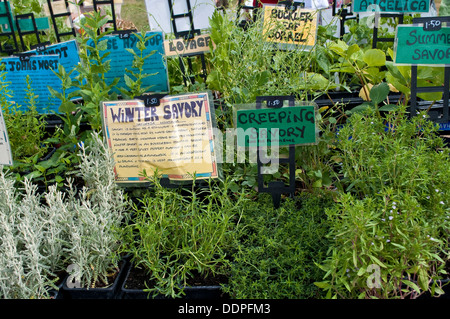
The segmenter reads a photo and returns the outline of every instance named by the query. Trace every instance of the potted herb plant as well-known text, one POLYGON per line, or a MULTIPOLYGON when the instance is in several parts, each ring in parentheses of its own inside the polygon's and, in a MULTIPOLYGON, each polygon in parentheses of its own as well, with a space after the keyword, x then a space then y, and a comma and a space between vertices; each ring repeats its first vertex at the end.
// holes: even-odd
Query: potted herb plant
MULTIPOLYGON (((206 188, 196 189, 194 182, 190 188, 167 188, 161 186, 156 172, 154 177, 149 177, 154 187, 137 200, 140 205, 133 204, 133 214, 123 230, 124 241, 122 247, 122 252, 131 256, 131 271, 137 267, 146 281, 142 284, 147 288, 141 289, 140 298, 145 291, 148 298, 175 297, 193 298, 201 296, 206 299, 212 292, 216 297, 222 295, 221 286, 224 282, 216 282, 213 287, 205 287, 204 279, 226 278, 229 271, 229 262, 227 255, 231 242, 232 232, 243 208, 241 204, 245 200, 245 196, 241 195, 236 198, 230 198, 228 181, 219 182, 216 186, 211 180, 206 188), (198 290, 207 291, 202 295, 198 290)), ((130 287, 125 280, 122 292, 132 298, 129 291, 130 287)))

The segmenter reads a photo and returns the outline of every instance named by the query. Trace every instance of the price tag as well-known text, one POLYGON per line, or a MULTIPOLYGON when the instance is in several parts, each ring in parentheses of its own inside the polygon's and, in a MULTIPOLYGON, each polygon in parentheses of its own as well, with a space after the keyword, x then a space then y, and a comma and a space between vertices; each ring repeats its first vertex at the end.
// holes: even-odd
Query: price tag
POLYGON ((437 31, 441 29, 442 23, 440 20, 431 19, 431 20, 424 22, 423 30, 426 31, 437 31))
POLYGON ((159 106, 160 104, 160 99, 166 95, 164 94, 157 94, 155 95, 146 95, 136 96, 135 98, 143 101, 145 106, 147 107, 154 106, 159 106))

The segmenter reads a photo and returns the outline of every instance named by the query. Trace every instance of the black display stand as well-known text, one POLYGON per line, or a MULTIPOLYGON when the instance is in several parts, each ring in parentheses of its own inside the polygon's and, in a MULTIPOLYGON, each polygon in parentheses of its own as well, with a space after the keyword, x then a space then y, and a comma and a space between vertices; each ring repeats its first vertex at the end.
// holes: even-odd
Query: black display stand
MULTIPOLYGON (((34 34, 36 38, 37 42, 38 43, 31 48, 39 47, 42 45, 40 37, 40 32, 37 27, 34 15, 33 13, 27 13, 29 14, 25 14, 17 15, 15 17, 15 21, 17 30, 19 37, 21 43, 22 51, 26 51, 27 49, 23 38, 25 35, 34 34), (21 30, 19 21, 21 20, 25 20, 28 19, 32 20, 33 30, 27 31, 23 31, 21 30)), ((49 44, 49 42, 46 42, 45 45, 49 44)))
MULTIPOLYGON (((167 0, 171 16, 171 21, 174 32, 175 37, 178 39, 182 38, 186 40, 192 39, 196 35, 200 35, 201 31, 197 29, 194 29, 194 24, 192 10, 190 3, 190 0, 185 0, 187 9, 188 11, 183 13, 175 14, 173 9, 172 0, 167 0), (190 30, 178 31, 176 23, 176 19, 189 18, 190 30)), ((202 73, 201 75, 205 82, 207 77, 206 64, 204 53, 197 53, 199 54, 181 55, 179 57, 179 63, 185 86, 189 80, 191 84, 195 83, 195 76, 186 77, 186 70, 183 62, 183 58, 186 58, 188 63, 189 72, 193 73, 193 69, 192 58, 198 56, 200 57, 202 65, 202 73)))
POLYGON ((47 0, 47 2, 52 22, 54 30, 55 30, 56 37, 58 42, 61 42, 61 37, 68 36, 76 37, 75 27, 74 29, 73 24, 71 17, 71 14, 69 6, 68 0, 64 0, 65 5, 66 9, 66 12, 59 13, 55 14, 53 8, 53 2, 56 0, 47 0), (67 32, 60 32, 57 23, 57 19, 59 19, 60 18, 69 19, 71 27, 71 30, 67 32))
POLYGON ((93 0, 93 4, 94 10, 97 12, 99 10, 99 6, 102 5, 110 5, 111 9, 111 11, 112 19, 108 20, 107 23, 112 23, 113 25, 113 29, 116 33, 117 29, 117 26, 115 10, 114 5, 114 0, 93 0))
POLYGON ((347 8, 351 8, 351 4, 348 4, 347 7, 343 8, 341 7, 337 12, 336 4, 336 0, 334 0, 332 4, 332 16, 336 16, 339 17, 339 37, 342 39, 346 32, 345 31, 345 25, 346 21, 351 20, 355 20, 359 21, 359 15, 354 15, 354 13, 350 10, 347 8))
MULTIPOLYGON (((263 162, 264 157, 260 153, 260 147, 257 148, 257 166, 258 192, 271 194, 273 202, 275 208, 280 208, 281 195, 287 193, 293 198, 295 191, 295 145, 289 145, 289 158, 278 158, 280 164, 289 164, 289 185, 285 185, 284 181, 273 181, 268 183, 268 187, 264 185, 264 174, 262 174, 263 162)), ((288 100, 289 107, 293 107, 295 104, 295 98, 292 96, 260 96, 256 98, 256 109, 262 109, 262 103, 265 102, 268 108, 278 108, 283 107, 283 102, 288 100)))
MULTIPOLYGON (((411 86, 410 109, 410 116, 415 116, 418 109, 417 102, 417 94, 427 92, 443 92, 443 100, 442 111, 441 113, 428 110, 430 120, 436 123, 449 123, 449 101, 450 79, 450 66, 444 66, 444 86, 434 86, 418 87, 417 74, 418 65, 411 65, 411 86)), ((413 18, 413 25, 424 24, 424 30, 427 30, 426 24, 431 21, 439 21, 441 26, 443 23, 450 24, 450 15, 445 17, 425 17, 413 18)), ((427 29, 435 32, 436 28, 430 28, 431 29, 427 29)))
POLYGON ((372 48, 377 48, 378 41, 379 42, 394 42, 396 38, 390 37, 378 37, 378 27, 380 18, 397 18, 398 20, 398 24, 403 24, 404 17, 404 13, 381 13, 375 12, 375 16, 373 34, 373 43, 372 48))
POLYGON ((6 0, 0 0, 0 6, 4 6, 5 12, 6 13, 0 14, 0 18, 5 17, 8 19, 8 22, 11 29, 9 32, 4 32, 0 33, 0 36, 5 36, 13 39, 14 47, 12 47, 8 44, 2 45, 0 41, 0 52, 2 52, 6 53, 10 55, 15 52, 19 52, 19 48, 17 40, 15 34, 13 26, 13 19, 10 9, 9 11, 8 3, 10 3, 6 0))

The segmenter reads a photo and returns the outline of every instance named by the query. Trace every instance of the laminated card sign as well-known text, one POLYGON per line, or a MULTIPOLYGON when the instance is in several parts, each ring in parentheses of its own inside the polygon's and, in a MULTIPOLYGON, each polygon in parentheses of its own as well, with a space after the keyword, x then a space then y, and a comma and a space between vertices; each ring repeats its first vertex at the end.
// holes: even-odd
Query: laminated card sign
POLYGON ((238 146, 243 147, 258 147, 261 143, 269 146, 273 143, 277 143, 280 146, 315 144, 317 140, 316 135, 315 106, 298 106, 277 108, 245 109, 236 111, 236 121, 238 130, 237 139, 238 146))
MULTIPOLYGON (((132 51, 139 56, 141 53, 139 49, 139 39, 134 33, 129 34, 116 34, 103 37, 107 42, 105 53, 108 53, 108 59, 110 59, 110 69, 106 75, 107 80, 110 84, 114 79, 119 78, 119 82, 116 86, 124 89, 128 89, 126 81, 129 74, 125 69, 132 70, 133 68, 134 55, 129 51, 132 51)), ((145 43, 145 49, 143 52, 143 57, 149 56, 145 60, 143 67, 143 73, 150 75, 142 80, 141 86, 145 88, 149 87, 148 92, 168 92, 169 88, 168 73, 164 54, 164 38, 162 32, 147 32, 145 35, 147 40, 145 43)), ((117 89, 116 93, 120 93, 117 89)))
POLYGON ((422 26, 404 25, 397 26, 395 45, 395 57, 394 61, 396 64, 415 65, 428 65, 433 66, 450 64, 450 28, 446 27, 434 28, 427 28, 422 26))
POLYGON ((126 100, 111 102, 103 102, 103 121, 109 147, 114 154, 116 182, 129 185, 140 184, 148 182, 142 177, 143 169, 149 177, 156 171, 173 181, 192 181, 194 174, 196 179, 218 178, 218 174, 213 133, 213 108, 210 108, 211 98, 208 92, 173 96, 167 96, 160 100, 160 106, 145 106, 141 100, 126 100))
POLYGON ((21 110, 27 111, 27 98, 26 96, 28 84, 35 95, 37 95, 36 110, 40 113, 49 113, 53 111, 57 112, 61 101, 51 95, 48 86, 59 92, 62 92, 62 85, 60 80, 54 72, 58 70, 59 60, 59 55, 47 55, 37 56, 29 55, 31 56, 10 57, 1 59, 1 63, 5 66, 6 75, 5 80, 10 83, 10 87, 13 96, 7 99, 14 102, 19 105, 21 110), (27 85, 27 78, 28 76, 29 82, 27 85))
POLYGON ((281 48, 296 48, 300 47, 305 50, 311 49, 316 44, 317 24, 317 10, 300 8, 298 5, 294 10, 281 5, 264 5, 263 35, 267 41, 277 44, 281 48))
POLYGON ((401 13, 411 13, 415 12, 420 13, 429 12, 429 0, 353 0, 353 12, 370 12, 374 11, 378 12, 401 13))

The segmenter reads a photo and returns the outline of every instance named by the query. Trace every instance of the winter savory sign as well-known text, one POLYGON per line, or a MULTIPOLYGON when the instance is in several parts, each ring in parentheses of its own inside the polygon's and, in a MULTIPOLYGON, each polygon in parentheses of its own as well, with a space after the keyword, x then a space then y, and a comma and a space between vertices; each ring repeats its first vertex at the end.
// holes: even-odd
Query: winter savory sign
POLYGON ((116 182, 129 185, 140 184, 148 182, 142 176, 144 169, 149 177, 156 171, 173 181, 192 181, 194 173, 197 179, 218 178, 218 173, 213 134, 214 108, 210 107, 213 102, 209 93, 197 93, 174 96, 166 96, 160 100, 160 106, 146 106, 141 100, 126 100, 107 102, 103 102, 103 123, 109 146, 114 155, 115 163, 116 182))
POLYGON ((398 25, 397 28, 395 40, 394 55, 394 61, 396 64, 413 65, 428 65, 433 66, 450 64, 450 28, 446 27, 442 27, 438 29, 434 28, 427 29, 422 26, 404 25, 398 25))

